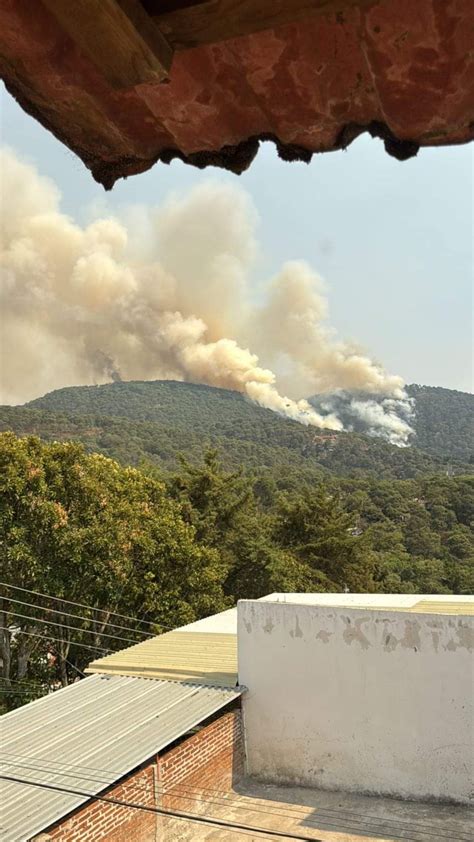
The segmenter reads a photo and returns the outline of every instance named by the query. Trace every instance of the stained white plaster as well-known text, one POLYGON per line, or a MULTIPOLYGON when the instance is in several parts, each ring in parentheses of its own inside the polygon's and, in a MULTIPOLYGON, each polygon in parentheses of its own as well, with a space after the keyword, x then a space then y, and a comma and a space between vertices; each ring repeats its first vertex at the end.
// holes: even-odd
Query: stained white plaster
MULTIPOLYGON (((431 798, 468 803, 472 792, 474 743, 473 664, 474 622, 468 614, 418 613, 408 606, 355 608, 348 605, 303 604, 291 599, 274 601, 279 594, 262 601, 243 601, 238 603, 239 682, 249 688, 243 700, 249 774, 267 781, 399 796, 420 799, 431 798)), ((297 595, 309 602, 308 595, 297 595)))

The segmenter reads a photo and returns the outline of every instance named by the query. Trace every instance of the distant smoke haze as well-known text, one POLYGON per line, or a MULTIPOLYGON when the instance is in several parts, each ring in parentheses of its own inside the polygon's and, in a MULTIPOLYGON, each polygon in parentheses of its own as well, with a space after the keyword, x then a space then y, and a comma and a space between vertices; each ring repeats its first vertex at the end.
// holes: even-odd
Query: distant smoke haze
POLYGON ((357 390, 388 400, 355 402, 354 411, 364 416, 373 431, 398 444, 406 443, 411 432, 406 413, 396 411, 406 399, 402 378, 387 373, 362 350, 338 338, 328 322, 328 306, 322 282, 304 261, 287 262, 268 284, 256 306, 249 288, 249 277, 258 249, 255 237, 257 213, 242 188, 214 182, 205 183, 155 209, 136 207, 124 218, 101 218, 82 228, 60 211, 60 195, 55 185, 6 149, 1 158, 3 222, 2 241, 2 400, 8 403, 24 402, 58 387, 129 379, 171 379, 202 383, 238 390, 261 405, 306 424, 339 431, 343 426, 335 411, 318 411, 302 395, 357 390))

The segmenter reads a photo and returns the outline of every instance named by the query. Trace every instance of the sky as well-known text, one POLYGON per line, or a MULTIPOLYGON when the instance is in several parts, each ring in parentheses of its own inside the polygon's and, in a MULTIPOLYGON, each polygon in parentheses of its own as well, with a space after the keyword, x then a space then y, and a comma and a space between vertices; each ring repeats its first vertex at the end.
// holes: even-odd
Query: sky
POLYGON ((158 206, 173 193, 182 194, 194 186, 209 181, 239 184, 248 194, 258 213, 259 255, 252 272, 256 290, 262 279, 271 277, 286 260, 305 260, 325 280, 332 324, 343 338, 362 344, 385 368, 402 376, 405 381, 472 391, 472 305, 473 157, 472 146, 420 150, 417 157, 401 163, 385 154, 382 142, 363 135, 345 151, 315 155, 310 164, 281 162, 272 144, 264 144, 250 169, 240 177, 211 167, 202 172, 175 160, 170 166, 158 164, 149 172, 120 181, 108 194, 95 181, 79 159, 19 107, 2 88, 1 97, 1 141, 42 174, 54 180, 62 194, 61 210, 82 224, 99 213, 121 213, 133 205, 158 206))

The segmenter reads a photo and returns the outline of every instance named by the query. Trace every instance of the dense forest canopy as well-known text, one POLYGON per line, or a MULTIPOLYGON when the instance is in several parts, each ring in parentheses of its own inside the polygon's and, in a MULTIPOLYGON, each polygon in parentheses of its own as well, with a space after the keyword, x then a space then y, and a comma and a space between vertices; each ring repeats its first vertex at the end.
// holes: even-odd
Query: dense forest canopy
MULTIPOLYGON (((168 381, 109 383, 101 386, 64 388, 51 393, 22 407, 0 407, 0 430, 12 430, 20 434, 34 433, 48 440, 65 440, 72 438, 83 442, 88 449, 99 451, 125 464, 138 465, 145 461, 172 469, 176 467, 179 452, 185 453, 190 459, 198 460, 208 444, 218 448, 227 467, 243 466, 255 469, 301 471, 313 477, 328 472, 348 476, 372 475, 389 479, 406 479, 437 473, 464 473, 469 469, 468 460, 448 453, 441 445, 430 454, 416 447, 399 448, 382 440, 357 433, 337 433, 304 426, 258 406, 236 392, 206 386, 168 381)), ((468 418, 456 410, 458 427, 463 430, 464 449, 458 450, 467 456, 470 441, 468 418)), ((423 435, 429 442, 430 433, 428 429, 423 435)))
POLYGON ((474 436, 473 429, 474 407, 474 395, 459 391, 413 384, 406 388, 408 393, 414 400, 416 411, 414 423, 417 446, 431 454, 448 456, 453 459, 460 459, 474 464, 474 436))
MULTIPOLYGON (((258 597, 271 591, 332 591, 467 594, 474 590, 474 479, 461 459, 447 456, 448 422, 431 455, 415 447, 397 448, 359 433, 330 433, 302 426, 252 404, 237 393, 187 384, 160 381, 62 389, 24 407, 2 407, 0 415, 0 567, 0 643, 3 674, 0 703, 11 708, 75 678, 94 657, 230 606, 243 597, 258 597)), ((427 408, 426 394, 420 430, 430 445, 430 428, 437 410, 427 408)), ((458 432, 468 426, 457 402, 458 432)), ((443 418, 449 418, 446 390, 442 390, 443 418)), ((467 449, 453 446, 453 453, 466 455, 467 449)))

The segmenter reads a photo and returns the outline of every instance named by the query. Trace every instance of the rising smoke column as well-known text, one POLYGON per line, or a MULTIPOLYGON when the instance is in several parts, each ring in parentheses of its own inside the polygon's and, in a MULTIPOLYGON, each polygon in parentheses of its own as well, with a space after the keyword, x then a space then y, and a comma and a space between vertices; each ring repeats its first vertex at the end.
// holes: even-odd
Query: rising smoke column
MULTIPOLYGON (((60 211, 60 196, 55 185, 6 149, 2 153, 3 230, 1 259, 2 289, 3 400, 15 404, 65 385, 98 383, 113 379, 172 379, 197 382, 238 390, 259 404, 308 425, 337 430, 343 427, 335 413, 319 414, 301 395, 355 388, 395 401, 404 399, 402 378, 391 376, 360 351, 339 340, 327 325, 327 304, 319 279, 304 262, 287 263, 263 294, 263 305, 253 305, 248 278, 257 252, 255 211, 243 189, 223 183, 203 183, 182 197, 173 197, 158 209, 134 208, 123 220, 112 217, 97 219, 82 228, 60 211), (279 393, 282 382, 289 397, 279 393)), ((391 420, 374 416, 375 426, 389 439, 391 420)))

